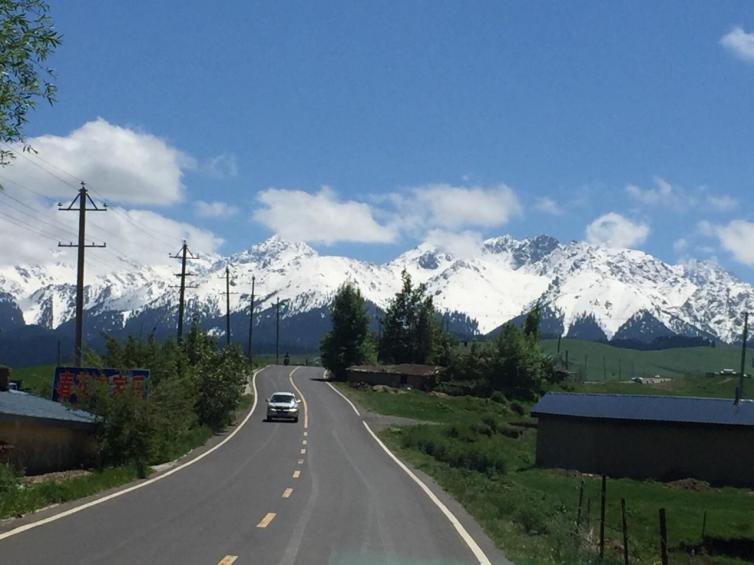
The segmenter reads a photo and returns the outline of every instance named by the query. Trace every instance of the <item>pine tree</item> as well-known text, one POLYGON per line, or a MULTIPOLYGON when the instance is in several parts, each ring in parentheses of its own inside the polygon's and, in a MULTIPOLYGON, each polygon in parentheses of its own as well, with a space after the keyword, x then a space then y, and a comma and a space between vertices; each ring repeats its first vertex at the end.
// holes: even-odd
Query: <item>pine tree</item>
POLYGON ((382 321, 382 332, 379 347, 380 360, 390 363, 428 363, 434 355, 438 336, 441 330, 437 326, 432 297, 427 295, 426 286, 422 284, 414 287, 409 274, 405 269, 402 273, 402 288, 389 305, 382 321))
POLYGON ((323 366, 331 371, 338 380, 345 378, 345 371, 349 366, 362 364, 374 360, 374 347, 373 340, 368 330, 369 321, 366 303, 358 288, 348 281, 341 286, 334 298, 331 310, 332 328, 322 339, 320 349, 323 366))

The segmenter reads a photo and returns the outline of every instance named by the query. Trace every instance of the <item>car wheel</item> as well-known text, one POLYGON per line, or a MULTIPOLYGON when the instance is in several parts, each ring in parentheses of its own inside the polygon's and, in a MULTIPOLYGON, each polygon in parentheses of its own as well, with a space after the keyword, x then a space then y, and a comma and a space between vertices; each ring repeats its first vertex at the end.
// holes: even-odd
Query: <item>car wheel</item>
POLYGON ((296 422, 298 422, 298 416, 296 416, 293 421, 296 422))

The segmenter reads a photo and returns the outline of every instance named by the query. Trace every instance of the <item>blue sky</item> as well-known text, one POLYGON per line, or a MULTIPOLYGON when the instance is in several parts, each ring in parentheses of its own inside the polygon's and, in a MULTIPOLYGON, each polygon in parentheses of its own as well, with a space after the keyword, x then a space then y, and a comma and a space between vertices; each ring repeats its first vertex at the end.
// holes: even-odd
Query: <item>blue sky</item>
MULTIPOLYGON (((58 75, 59 102, 33 112, 26 132, 44 163, 68 179, 83 178, 131 219, 128 225, 145 221, 159 234, 194 237, 206 251, 235 252, 276 232, 308 241, 318 250, 382 262, 425 239, 461 252, 477 239, 507 232, 518 238, 548 233, 562 240, 580 239, 639 248, 671 262, 712 257, 747 280, 754 281, 754 214, 749 206, 754 189, 754 14, 748 2, 421 2, 106 2, 52 2, 52 15, 65 40, 51 61, 58 75), (107 150, 87 149, 94 142, 107 150)), ((58 198, 55 179, 20 159, 0 175, 58 198)), ((138 245, 121 244, 124 253, 143 253, 138 245)))

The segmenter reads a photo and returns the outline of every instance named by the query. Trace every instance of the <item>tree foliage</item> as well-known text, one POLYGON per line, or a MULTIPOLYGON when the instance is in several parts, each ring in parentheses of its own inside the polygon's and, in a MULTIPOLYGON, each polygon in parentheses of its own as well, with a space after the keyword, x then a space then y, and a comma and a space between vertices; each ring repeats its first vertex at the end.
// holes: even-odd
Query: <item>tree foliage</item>
POLYGON ((374 341, 368 329, 369 321, 366 303, 358 288, 348 281, 340 287, 334 298, 331 310, 332 329, 323 336, 320 348, 322 362, 323 366, 331 371, 337 379, 344 379, 347 367, 374 361, 375 355, 374 341))
MULTIPOLYGON (((12 143, 24 140, 22 130, 28 118, 28 112, 35 107, 38 99, 43 99, 51 103, 55 101, 56 89, 53 70, 43 65, 61 41, 61 35, 54 30, 47 3, 43 0, 0 0, 0 141, 12 143)), ((0 149, 0 164, 5 164, 11 156, 11 152, 0 149)))
POLYGON ((552 360, 542 352, 539 343, 539 331, 540 309, 538 305, 527 316, 522 329, 511 323, 505 325, 493 343, 486 346, 473 343, 468 352, 454 354, 449 365, 448 378, 462 390, 474 394, 489 395, 497 392, 513 398, 532 398, 541 392, 544 382, 553 379, 554 371, 552 360))
POLYGON ((147 400, 128 392, 112 396, 106 386, 94 385, 88 389, 84 407, 99 416, 98 437, 100 465, 135 464, 141 475, 145 473, 149 464, 164 462, 182 454, 182 450, 191 446, 193 438, 219 430, 229 424, 240 401, 247 370, 247 360, 238 347, 218 349, 214 340, 195 323, 181 345, 170 339, 159 343, 152 335, 146 340, 129 337, 122 341, 106 336, 105 351, 101 358, 92 358, 94 366, 104 366, 127 370, 133 368, 146 368, 150 370, 149 394, 147 400))
POLYGON ((428 295, 425 284, 414 286, 408 272, 404 270, 402 274, 402 287, 390 303, 381 322, 381 337, 379 343, 379 356, 382 361, 390 363, 416 363, 423 364, 432 361, 441 331, 436 322, 432 297, 428 295))

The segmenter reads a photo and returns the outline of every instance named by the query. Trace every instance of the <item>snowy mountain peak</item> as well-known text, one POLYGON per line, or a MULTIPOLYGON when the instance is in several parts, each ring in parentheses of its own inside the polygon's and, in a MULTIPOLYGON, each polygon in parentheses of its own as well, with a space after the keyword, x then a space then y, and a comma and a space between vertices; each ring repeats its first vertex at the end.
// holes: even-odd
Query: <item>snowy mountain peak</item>
MULTIPOLYGON (((231 267, 234 289, 230 309, 244 313, 255 279, 259 309, 269 308, 280 298, 286 318, 327 308, 338 287, 347 280, 354 282, 368 301, 384 308, 400 287, 400 273, 405 268, 416 282, 425 284, 439 311, 457 311, 476 321, 482 334, 528 312, 535 303, 542 304, 563 334, 593 335, 630 340, 642 335, 650 339, 668 333, 712 337, 730 342, 739 339, 743 311, 754 311, 754 286, 737 279, 714 262, 693 262, 673 266, 641 251, 606 248, 583 242, 561 243, 546 234, 520 241, 505 235, 483 241, 476 252, 462 258, 428 242, 419 245, 381 266, 343 257, 320 255, 305 243, 272 237, 230 257, 218 257, 191 263, 194 287, 188 299, 198 311, 210 316, 221 315, 224 268, 231 267)), ((87 276, 86 307, 92 320, 101 315, 110 324, 126 325, 140 316, 157 315, 166 325, 176 306, 175 264, 124 269, 113 273, 87 276)), ((71 321, 75 299, 75 266, 74 262, 42 266, 23 265, 0 267, 0 331, 12 320, 54 328, 71 321)))
POLYGON ((232 256, 229 260, 244 263, 257 263, 263 266, 269 265, 275 262, 289 262, 298 259, 317 256, 317 252, 304 242, 295 242, 289 241, 276 234, 266 240, 232 256))

